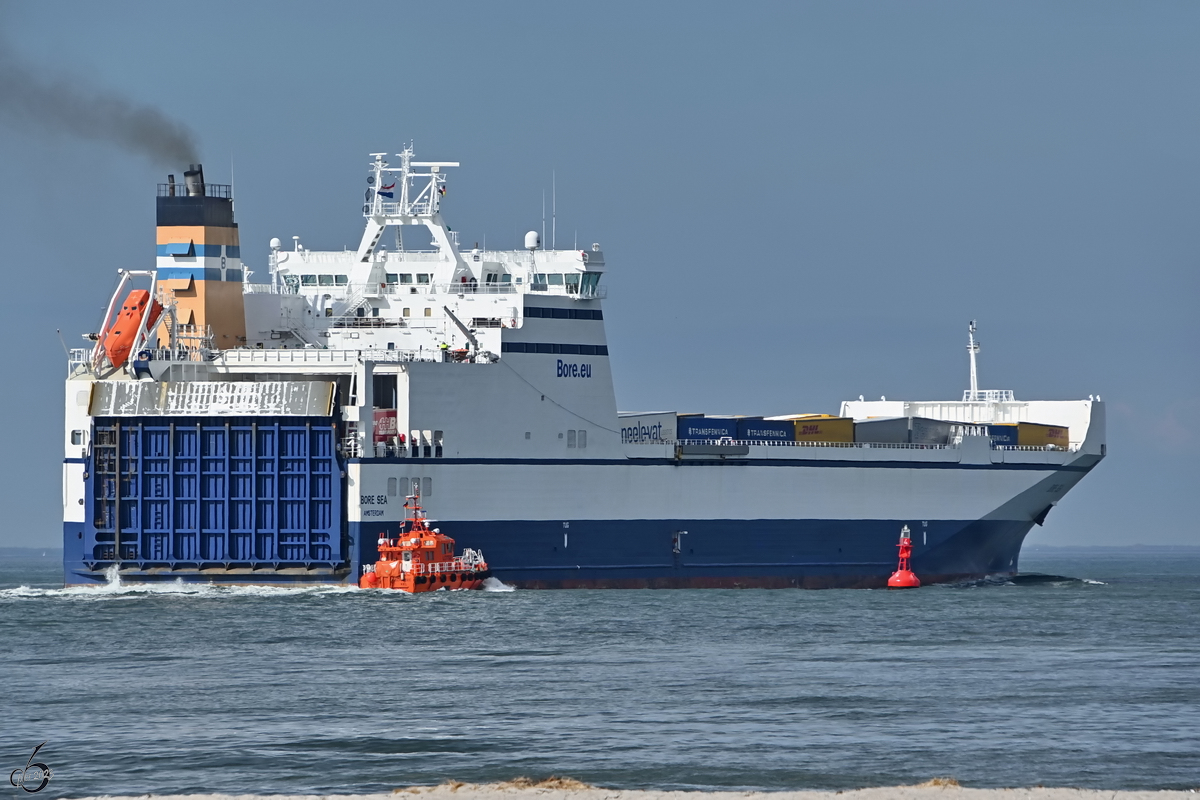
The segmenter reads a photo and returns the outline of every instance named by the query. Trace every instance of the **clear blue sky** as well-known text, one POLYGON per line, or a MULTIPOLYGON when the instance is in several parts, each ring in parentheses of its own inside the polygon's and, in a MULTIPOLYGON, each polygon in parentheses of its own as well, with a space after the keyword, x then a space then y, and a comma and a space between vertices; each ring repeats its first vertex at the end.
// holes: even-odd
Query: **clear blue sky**
MULTIPOLYGON (((193 130, 210 182, 226 182, 233 162, 244 259, 264 277, 268 239, 298 234, 313 249, 356 244, 366 155, 415 139, 419 158, 460 160, 443 213, 466 242, 517 248, 523 231, 541 226, 541 197, 558 175, 558 245, 602 243, 609 267, 608 332, 620 407, 756 414, 825 411, 855 397, 957 398, 967 383, 966 322, 980 320, 982 386, 1013 389, 1021 399, 1067 399, 1098 393, 1109 402, 1109 457, 1030 537, 1040 544, 1198 544, 1193 497, 1200 485, 1200 371, 1196 355, 1200 224, 1200 5, 1193 3, 594 3, 58 2, 0 3, 3 42, 10 59, 93 97, 113 93, 182 121, 193 130)), ((0 545, 59 544, 63 355, 55 328, 74 346, 97 325, 119 269, 153 264, 155 184, 183 168, 16 119, 0 104, 0 238, 8 297, 0 328, 6 341, 0 545)))

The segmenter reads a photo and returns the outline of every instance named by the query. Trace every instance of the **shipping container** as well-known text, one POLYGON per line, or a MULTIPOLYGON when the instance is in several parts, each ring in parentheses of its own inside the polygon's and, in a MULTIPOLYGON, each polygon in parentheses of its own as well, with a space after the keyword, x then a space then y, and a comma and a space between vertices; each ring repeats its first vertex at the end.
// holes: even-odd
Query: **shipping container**
POLYGON ((820 415, 793 420, 796 441, 805 442, 844 442, 849 443, 854 441, 854 420, 850 418, 833 417, 828 415, 820 415))
POLYGON ((737 439, 751 441, 781 441, 790 442, 795 440, 795 426, 791 420, 766 420, 762 418, 740 418, 737 422, 737 439))
POLYGON ((950 438, 953 426, 951 422, 920 417, 892 417, 888 418, 870 418, 855 422, 855 442, 902 444, 941 445, 947 444, 950 438))
POLYGON ((1018 443, 1018 428, 1016 424, 1009 424, 993 424, 987 426, 987 433, 991 437, 993 445, 1002 446, 1016 446, 1018 443))
POLYGON ((949 443, 954 426, 952 422, 921 417, 910 417, 911 430, 910 443, 924 445, 944 445, 949 443))
POLYGON ((734 418, 707 417, 702 415, 679 415, 677 421, 677 438, 681 440, 715 440, 725 438, 736 438, 738 420, 734 418))
POLYGON ((854 442, 861 442, 872 443, 907 444, 910 440, 910 428, 909 417, 882 417, 856 421, 854 425, 854 442))
POLYGON ((675 438, 677 425, 676 420, 676 412, 645 412, 641 413, 619 413, 619 426, 622 443, 651 443, 671 441, 675 438))
POLYGON ((1069 428, 1029 422, 1021 422, 1017 424, 1018 437, 1018 444, 1022 446, 1044 447, 1050 445, 1063 449, 1068 449, 1069 443, 1069 428))

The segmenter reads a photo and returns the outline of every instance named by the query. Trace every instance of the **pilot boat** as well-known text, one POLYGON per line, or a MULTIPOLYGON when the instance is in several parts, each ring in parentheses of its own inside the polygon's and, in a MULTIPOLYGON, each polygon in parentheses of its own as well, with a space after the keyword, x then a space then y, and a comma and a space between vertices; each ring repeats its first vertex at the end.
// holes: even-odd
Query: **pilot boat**
POLYGON ((459 557, 455 555, 455 540, 434 528, 430 528, 424 511, 419 503, 419 495, 409 495, 405 501, 406 520, 397 539, 381 536, 378 541, 379 558, 373 566, 365 569, 359 584, 361 588, 393 589, 413 593, 434 591, 440 589, 460 590, 482 588, 484 582, 491 574, 481 552, 467 547, 459 557))

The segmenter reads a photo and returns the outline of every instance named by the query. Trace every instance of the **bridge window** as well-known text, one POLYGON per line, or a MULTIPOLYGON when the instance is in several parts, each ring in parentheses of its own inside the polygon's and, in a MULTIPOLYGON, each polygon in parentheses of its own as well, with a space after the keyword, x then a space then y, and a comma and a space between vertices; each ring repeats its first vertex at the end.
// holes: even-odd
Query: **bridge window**
POLYGON ((393 285, 398 284, 398 274, 394 273, 387 273, 385 276, 385 280, 386 284, 393 285))
POLYGON ((430 284, 430 274, 422 273, 416 273, 417 283, 425 285, 430 284))
POLYGON ((321 286, 330 286, 334 285, 334 279, 333 275, 322 274, 318 276, 318 284, 321 286))
POLYGON ((499 281, 503 284, 508 284, 512 282, 512 274, 502 274, 499 281))
POLYGON ((409 273, 402 273, 398 275, 399 279, 399 284, 411 284, 413 281, 413 275, 409 273))
POLYGON ((563 285, 564 283, 563 274, 559 273, 546 274, 546 282, 550 285, 563 285))
POLYGON ((568 293, 578 293, 580 281, 580 273, 569 273, 565 275, 565 281, 568 293))
POLYGON ((348 276, 344 275, 335 275, 334 277, 335 285, 340 286, 346 286, 348 283, 348 276))
POLYGON ((313 286, 317 285, 317 276, 313 275, 301 275, 300 278, 302 286, 313 286))

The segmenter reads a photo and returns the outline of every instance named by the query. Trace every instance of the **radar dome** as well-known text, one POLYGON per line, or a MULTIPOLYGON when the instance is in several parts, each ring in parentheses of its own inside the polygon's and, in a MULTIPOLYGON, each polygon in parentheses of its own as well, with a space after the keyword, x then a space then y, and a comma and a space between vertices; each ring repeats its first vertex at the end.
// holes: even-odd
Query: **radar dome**
POLYGON ((540 247, 540 234, 536 231, 528 231, 525 236, 525 248, 531 250, 531 251, 536 250, 540 247))
POLYGON ((271 249, 276 250, 280 249, 282 245, 282 241, 276 237, 271 239, 269 245, 271 249))

